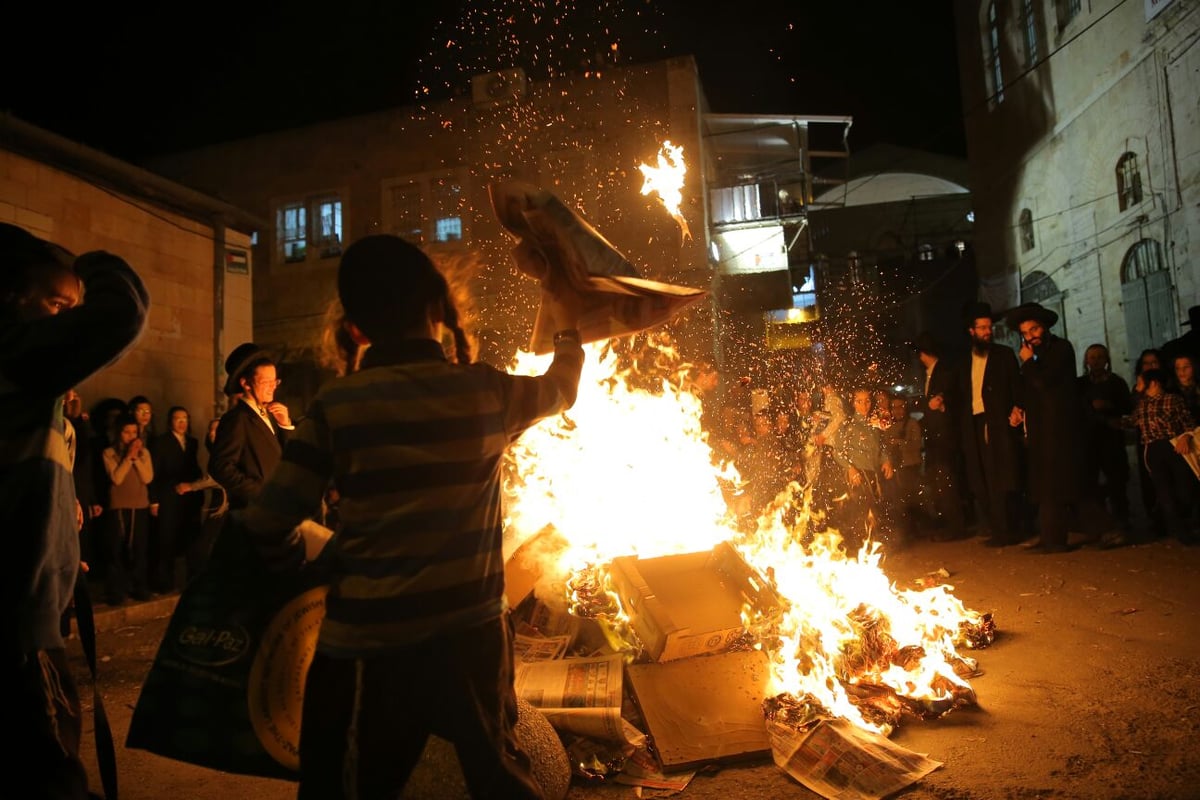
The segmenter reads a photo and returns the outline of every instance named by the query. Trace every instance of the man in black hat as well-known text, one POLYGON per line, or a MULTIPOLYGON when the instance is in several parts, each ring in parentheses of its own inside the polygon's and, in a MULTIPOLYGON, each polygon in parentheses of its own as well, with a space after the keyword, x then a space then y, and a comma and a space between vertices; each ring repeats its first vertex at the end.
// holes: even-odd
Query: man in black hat
POLYGON ((1190 327, 1190 330, 1180 336, 1165 343, 1161 346, 1162 363, 1169 371, 1176 357, 1184 355, 1190 356, 1195 363, 1200 363, 1200 305, 1194 305, 1188 309, 1188 320, 1181 323, 1182 326, 1190 327))
MULTIPOLYGON (((5 546, 0 568, 0 679, 5 695, 3 727, 9 734, 0 759, 6 785, 19 786, 24 797, 88 798, 87 773, 78 755, 82 728, 80 698, 70 668, 60 623, 76 592, 79 572, 82 512, 76 496, 64 425, 63 396, 67 391, 121 358, 135 344, 146 324, 150 298, 141 280, 121 258, 98 250, 78 257, 15 226, 0 223, 0 404, 0 507, 4 513, 5 546)), ((100 755, 102 779, 115 793, 115 772, 107 771, 104 754, 100 755)), ((80 581, 80 599, 86 601, 86 582, 80 581)))
POLYGON ((956 379, 951 367, 939 357, 940 348, 931 333, 921 332, 913 344, 924 370, 924 391, 920 404, 925 447, 925 482, 929 488, 934 512, 940 521, 941 527, 930 534, 933 539, 943 541, 959 539, 965 535, 965 523, 960 489, 960 454, 957 416, 961 411, 956 379))
POLYGON ((1018 543, 1024 539, 1022 487, 1023 445, 1019 428, 1022 408, 1020 367, 1015 353, 1009 347, 993 342, 993 314, 991 306, 984 302, 972 302, 964 310, 964 322, 972 346, 968 362, 959 372, 959 389, 964 405, 959 421, 968 482, 973 498, 979 523, 987 534, 986 545, 1001 546, 1018 543))
POLYGON ((287 407, 275 399, 275 392, 280 384, 274 362, 266 351, 252 343, 242 343, 230 354, 225 365, 227 376, 224 392, 231 400, 231 405, 218 422, 216 438, 211 447, 208 469, 211 476, 225 489, 230 509, 244 509, 258 493, 279 462, 288 432, 294 429, 287 407))
POLYGON ((1028 447, 1030 499, 1038 505, 1039 540, 1033 547, 1041 552, 1051 553, 1068 551, 1068 529, 1072 509, 1078 513, 1079 523, 1089 540, 1104 544, 1118 544, 1122 538, 1111 517, 1085 489, 1084 405, 1075 374, 1076 353, 1070 342, 1052 334, 1050 328, 1059 320, 1056 313, 1036 303, 1026 303, 1008 312, 1006 319, 1009 326, 1019 332, 1022 342, 1019 354, 1023 382, 1024 416, 1028 447))

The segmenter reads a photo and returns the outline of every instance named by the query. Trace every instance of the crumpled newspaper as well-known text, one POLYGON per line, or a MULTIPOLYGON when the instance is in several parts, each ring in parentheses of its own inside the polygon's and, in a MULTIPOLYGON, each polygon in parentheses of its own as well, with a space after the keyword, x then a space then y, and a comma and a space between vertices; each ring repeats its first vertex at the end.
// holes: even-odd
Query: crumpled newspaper
MULTIPOLYGON (((587 343, 637 333, 664 323, 709 293, 705 290, 642 279, 632 264, 594 228, 551 193, 527 183, 513 181, 490 185, 489 192, 494 212, 502 226, 518 241, 517 250, 532 248, 541 258, 516 258, 518 268, 544 284, 559 279, 568 281, 583 297, 583 309, 579 323, 581 341, 587 343)), ((553 320, 540 308, 529 347, 533 353, 546 353, 553 349, 553 320)))

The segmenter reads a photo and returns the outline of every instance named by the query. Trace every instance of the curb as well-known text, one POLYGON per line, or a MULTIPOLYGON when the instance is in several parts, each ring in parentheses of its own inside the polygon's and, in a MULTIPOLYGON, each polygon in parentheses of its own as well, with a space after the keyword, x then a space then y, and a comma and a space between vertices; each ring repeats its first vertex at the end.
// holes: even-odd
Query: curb
MULTIPOLYGON (((114 607, 94 602, 93 611, 95 627, 97 633, 114 631, 124 627, 141 624, 164 617, 171 616, 179 600, 179 594, 177 592, 143 601, 127 603, 121 606, 114 607)), ((78 636, 77 620, 72 616, 71 623, 71 631, 73 635, 78 636)))

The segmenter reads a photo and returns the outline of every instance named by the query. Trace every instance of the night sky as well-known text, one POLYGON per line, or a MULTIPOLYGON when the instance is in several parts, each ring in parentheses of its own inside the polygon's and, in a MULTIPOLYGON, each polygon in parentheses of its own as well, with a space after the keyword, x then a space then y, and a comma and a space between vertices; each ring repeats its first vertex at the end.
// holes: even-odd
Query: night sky
POLYGON ((470 76, 514 65, 524 67, 532 80, 579 71, 600 52, 628 64, 690 54, 696 57, 713 112, 854 116, 849 146, 855 151, 880 141, 952 155, 965 155, 950 0, 914 4, 779 2, 698 3, 681 0, 613 0, 588 4, 580 0, 487 0, 459 3, 429 3, 423 12, 409 3, 342 0, 337 2, 237 3, 223 1, 197 5, 161 4, 134 12, 117 4, 90 4, 71 10, 56 4, 18 11, 0 53, 0 109, 79 142, 129 160, 327 119, 438 99, 469 88, 470 76))

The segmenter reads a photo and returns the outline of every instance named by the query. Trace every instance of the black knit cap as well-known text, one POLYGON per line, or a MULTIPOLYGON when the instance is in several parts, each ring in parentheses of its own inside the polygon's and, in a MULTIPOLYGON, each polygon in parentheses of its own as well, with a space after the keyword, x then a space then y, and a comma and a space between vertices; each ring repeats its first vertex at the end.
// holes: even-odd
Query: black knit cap
POLYGON ((346 316, 370 339, 374 341, 389 339, 389 334, 401 333, 423 318, 431 302, 448 297, 447 281, 421 249, 397 236, 381 234, 366 237, 355 242, 343 254, 339 267, 337 281, 339 298, 346 316))
POLYGON ((71 270, 76 257, 64 248, 35 236, 24 229, 10 224, 0 223, 0 295, 7 295, 11 292, 25 289, 32 270, 41 267, 54 267, 71 270))

